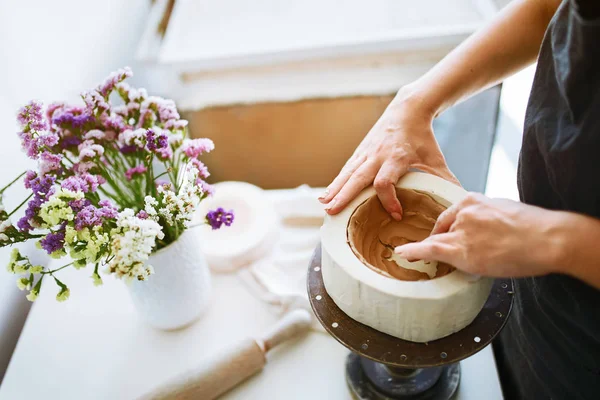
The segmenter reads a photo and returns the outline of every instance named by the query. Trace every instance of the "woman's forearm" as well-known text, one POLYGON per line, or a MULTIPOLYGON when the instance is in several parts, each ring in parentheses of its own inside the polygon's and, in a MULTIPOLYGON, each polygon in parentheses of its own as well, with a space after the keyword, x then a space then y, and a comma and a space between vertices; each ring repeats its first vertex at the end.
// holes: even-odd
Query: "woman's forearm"
POLYGON ((550 211, 551 215, 546 221, 553 227, 548 231, 553 233, 548 243, 551 248, 539 250, 548 256, 547 261, 552 271, 572 276, 583 281, 596 288, 600 289, 600 219, 574 213, 550 211))
POLYGON ((450 53, 427 73, 415 82, 401 89, 392 105, 410 102, 416 103, 419 108, 424 109, 434 117, 449 107, 497 83, 534 62, 537 56, 547 27, 560 2, 556 0, 517 0, 499 13, 489 25, 474 34, 450 53))

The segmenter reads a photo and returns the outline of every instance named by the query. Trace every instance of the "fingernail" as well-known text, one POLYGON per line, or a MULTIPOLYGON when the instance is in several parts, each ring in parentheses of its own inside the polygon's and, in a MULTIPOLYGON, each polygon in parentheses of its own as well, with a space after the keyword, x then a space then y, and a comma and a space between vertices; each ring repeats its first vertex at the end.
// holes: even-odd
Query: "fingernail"
POLYGON ((395 253, 401 255, 402 253, 402 248, 400 245, 398 248, 397 246, 394 250, 395 253))
POLYGON ((392 213, 391 214, 392 218, 398 221, 400 221, 402 219, 402 215, 400 213, 394 212, 392 213))
POLYGON ((326 189, 318 198, 318 200, 322 200, 326 198, 329 194, 330 193, 329 189, 326 189))
POLYGON ((334 208, 337 202, 336 198, 335 200, 334 198, 325 208, 326 211, 329 211, 334 208))

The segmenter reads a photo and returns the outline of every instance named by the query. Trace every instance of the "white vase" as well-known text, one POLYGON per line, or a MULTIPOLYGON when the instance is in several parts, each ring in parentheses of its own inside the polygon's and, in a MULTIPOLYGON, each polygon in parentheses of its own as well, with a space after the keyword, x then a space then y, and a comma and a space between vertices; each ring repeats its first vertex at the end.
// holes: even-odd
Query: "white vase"
POLYGON ((196 321, 202 314, 208 306, 211 292, 211 280, 208 266, 200 247, 196 229, 188 229, 175 242, 151 255, 148 262, 153 266, 155 272, 145 281, 133 281, 128 286, 134 304, 141 318, 155 328, 166 330, 172 330, 185 327, 196 321))

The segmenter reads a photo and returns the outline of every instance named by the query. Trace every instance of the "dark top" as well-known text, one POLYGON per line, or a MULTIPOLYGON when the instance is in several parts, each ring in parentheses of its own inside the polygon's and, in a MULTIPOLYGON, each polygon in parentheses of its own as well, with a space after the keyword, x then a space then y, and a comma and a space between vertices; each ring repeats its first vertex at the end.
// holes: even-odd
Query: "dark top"
MULTIPOLYGON (((563 1, 548 28, 540 51, 537 68, 525 120, 525 128, 519 164, 518 178, 521 201, 553 210, 567 210, 600 218, 600 0, 578 1, 563 1)), ((506 399, 600 399, 600 291, 576 279, 563 275, 550 275, 536 278, 516 279, 514 310, 494 347, 506 399)))

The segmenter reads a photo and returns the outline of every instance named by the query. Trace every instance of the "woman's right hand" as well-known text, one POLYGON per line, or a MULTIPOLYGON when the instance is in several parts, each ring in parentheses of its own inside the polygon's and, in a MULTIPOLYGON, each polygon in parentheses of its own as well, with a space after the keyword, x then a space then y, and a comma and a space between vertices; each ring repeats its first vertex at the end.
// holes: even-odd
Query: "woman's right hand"
POLYGON ((395 184, 412 167, 441 177, 454 183, 459 184, 456 178, 449 169, 432 131, 433 112, 428 112, 422 101, 404 100, 402 94, 399 93, 357 148, 338 175, 319 199, 322 203, 327 204, 325 209, 328 214, 337 214, 366 187, 373 184, 384 208, 397 220, 402 219, 402 207, 396 196, 395 184))

